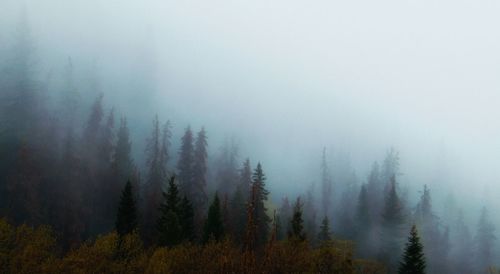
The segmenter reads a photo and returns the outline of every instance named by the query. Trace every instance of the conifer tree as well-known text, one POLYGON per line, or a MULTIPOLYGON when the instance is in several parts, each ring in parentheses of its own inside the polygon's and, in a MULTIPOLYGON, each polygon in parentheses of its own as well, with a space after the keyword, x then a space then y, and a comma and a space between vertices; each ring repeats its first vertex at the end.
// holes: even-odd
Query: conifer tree
POLYGON ((193 134, 189 125, 185 130, 184 134, 181 140, 181 146, 179 152, 179 158, 177 163, 178 177, 180 182, 180 186, 181 192, 187 196, 190 201, 194 203, 191 196, 191 188, 193 176, 193 159, 194 155, 193 140, 193 134))
POLYGON ((241 192, 246 200, 248 200, 250 192, 251 192, 252 176, 251 166, 249 158, 248 158, 244 161, 243 166, 240 170, 239 187, 241 192))
POLYGON ((282 202, 281 206, 279 210, 279 217, 281 226, 282 226, 280 230, 281 233, 278 234, 278 239, 281 239, 280 240, 285 238, 288 231, 291 230, 290 226, 290 222, 289 222, 292 216, 292 208, 289 202, 288 197, 285 196, 282 200, 282 202))
POLYGON ((160 216, 157 223, 157 227, 159 235, 159 241, 160 245, 168 246, 172 246, 177 244, 181 242, 182 238, 182 232, 181 221, 179 217, 179 208, 180 204, 179 193, 177 186, 175 182, 175 178, 173 175, 169 180, 167 193, 163 192, 164 202, 160 206, 159 210, 160 212, 160 216))
POLYGON ((288 238, 292 240, 304 241, 306 239, 306 235, 304 231, 304 223, 302 215, 302 204, 300 198, 301 197, 298 197, 294 206, 294 208, 292 218, 290 221, 291 226, 291 230, 288 233, 288 238))
POLYGON ((116 219, 115 228, 118 234, 121 236, 132 233, 137 227, 138 222, 137 218, 137 214, 136 203, 134 198, 133 189, 131 182, 127 181, 121 195, 116 219))
POLYGON ((207 168, 207 137, 206 132, 203 127, 198 133, 196 138, 193 157, 192 178, 191 185, 186 189, 188 198, 192 202, 195 209, 195 214, 201 215, 206 208, 207 200, 206 188, 207 184, 206 180, 207 168))
POLYGON ((252 178, 252 183, 255 188, 255 198, 253 211, 256 228, 256 246, 259 247, 263 246, 267 241, 271 221, 266 211, 265 202, 267 199, 269 193, 265 187, 265 182, 266 178, 263 171, 260 163, 259 162, 254 172, 252 178))
POLYGON ((224 233, 224 229, 221 208, 220 201, 217 193, 216 193, 213 201, 209 208, 207 218, 204 225, 202 241, 203 243, 207 243, 211 240, 219 241, 223 239, 224 233))
POLYGON ((424 274, 425 272, 426 264, 422 245, 420 242, 419 236, 415 225, 413 225, 406 246, 403 256, 403 259, 399 267, 399 274, 424 274))
POLYGON ((112 163, 112 167, 113 173, 117 182, 125 181, 129 179, 132 175, 134 171, 134 164, 131 155, 131 144, 127 122, 126 118, 120 118, 120 125, 118 129, 117 136, 117 140, 113 155, 112 163))
POLYGON ((331 234, 329 225, 329 221, 327 216, 325 216, 321 222, 320 231, 318 235, 318 242, 321 243, 327 242, 331 240, 331 234))
POLYGON ((163 193, 162 186, 166 178, 163 178, 160 157, 161 140, 159 120, 157 114, 153 120, 153 126, 151 135, 147 140, 145 152, 146 152, 146 170, 147 168, 146 180, 142 190, 143 192, 142 198, 143 204, 143 220, 142 231, 146 242, 150 243, 155 230, 155 223, 158 219, 158 208, 161 202, 163 193))

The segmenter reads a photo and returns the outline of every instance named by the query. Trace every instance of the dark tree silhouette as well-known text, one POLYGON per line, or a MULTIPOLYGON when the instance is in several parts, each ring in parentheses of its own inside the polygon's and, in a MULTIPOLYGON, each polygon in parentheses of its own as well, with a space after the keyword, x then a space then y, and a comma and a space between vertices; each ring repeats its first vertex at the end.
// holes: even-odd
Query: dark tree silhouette
POLYGON ((224 229, 220 201, 217 193, 216 193, 213 201, 209 208, 207 218, 204 225, 202 241, 204 243, 208 243, 210 240, 219 241, 224 237, 224 229))
POLYGON ((419 238, 416 226, 413 224, 404 253, 402 263, 401 261, 398 273, 402 274, 424 274, 425 272, 426 264, 422 245, 419 238))
POLYGON ((318 242, 322 244, 331 240, 331 235, 328 217, 326 215, 321 222, 320 231, 318 234, 318 242))
POLYGON ((138 222, 137 217, 137 213, 136 202, 134 198, 133 189, 131 182, 127 181, 121 195, 115 224, 115 228, 120 237, 133 232, 137 229, 138 222))
POLYGON ((298 197, 294 206, 294 208, 292 218, 290 221, 291 226, 291 230, 289 231, 288 232, 288 238, 292 240, 304 241, 306 239, 306 235, 304 231, 304 223, 302 215, 302 203, 300 199, 300 197, 298 197))

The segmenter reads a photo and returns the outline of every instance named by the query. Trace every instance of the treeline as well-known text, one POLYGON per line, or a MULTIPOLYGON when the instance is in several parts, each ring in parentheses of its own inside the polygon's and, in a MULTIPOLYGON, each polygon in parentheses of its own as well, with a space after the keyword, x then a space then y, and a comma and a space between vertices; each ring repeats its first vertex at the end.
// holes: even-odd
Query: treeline
MULTIPOLYGON (((13 36, 11 49, 1 56, 4 64, 0 78, 0 212, 17 229, 2 221, 1 264, 10 269, 21 269, 22 260, 37 260, 54 274, 72 267, 101 269, 105 272, 123 272, 106 267, 136 267, 142 271, 183 273, 179 269, 189 266, 195 269, 226 269, 231 272, 277 272, 301 272, 319 272, 324 263, 345 273, 381 268, 378 264, 359 261, 352 258, 367 258, 382 262, 391 273, 400 267, 405 238, 414 223, 420 232, 428 273, 481 273, 495 263, 494 242, 494 227, 485 208, 481 213, 475 235, 470 230, 458 208, 449 211, 440 219, 433 209, 430 190, 424 187, 417 205, 411 205, 408 192, 400 184, 399 158, 396 150, 390 150, 381 165, 374 163, 367 179, 361 181, 344 158, 332 165, 325 150, 318 166, 319 190, 312 186, 299 197, 289 197, 283 192, 280 206, 274 204, 269 193, 263 166, 258 162, 253 168, 249 159, 240 160, 236 144, 226 144, 217 159, 208 159, 208 137, 204 127, 194 132, 188 125, 177 149, 172 146, 172 128, 170 122, 161 123, 159 116, 153 119, 145 152, 147 156, 143 166, 132 158, 132 142, 127 118, 104 106, 102 93, 95 99, 87 116, 81 119, 81 94, 75 82, 72 61, 67 61, 59 96, 46 81, 40 81, 33 43, 27 23, 23 21, 13 36), (50 225, 51 229, 35 228, 41 225, 50 225), (349 240, 353 245, 338 239, 349 240)), ((99 82, 94 79, 89 83, 93 91, 100 94, 99 82)))

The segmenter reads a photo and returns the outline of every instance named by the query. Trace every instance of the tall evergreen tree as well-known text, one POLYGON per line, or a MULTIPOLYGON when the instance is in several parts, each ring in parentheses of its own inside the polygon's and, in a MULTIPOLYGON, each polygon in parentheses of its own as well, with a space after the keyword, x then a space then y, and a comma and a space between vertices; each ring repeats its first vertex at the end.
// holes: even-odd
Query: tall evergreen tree
POLYGON ((131 177, 134 171, 134 165, 131 154, 131 147, 132 145, 130 140, 129 131, 126 118, 120 118, 120 125, 118 129, 116 147, 115 145, 112 161, 112 168, 115 179, 118 182, 126 181, 131 177))
POLYGON ((188 126, 185 130, 184 134, 181 140, 181 146, 179 152, 179 158, 177 164, 178 176, 180 183, 180 188, 182 193, 183 193, 194 203, 191 196, 191 191, 193 176, 193 162, 194 157, 193 136, 190 126, 188 126))
POLYGON ((306 239, 306 235, 304 231, 304 222, 302 216, 302 204, 300 198, 301 197, 298 197, 294 206, 294 208, 292 218, 290 221, 291 225, 291 229, 288 233, 288 238, 294 240, 303 241, 306 239))
POLYGON ((186 189, 188 198, 191 200, 195 209, 195 214, 201 215, 205 210, 208 198, 207 199, 206 189, 207 181, 206 183, 207 167, 207 137, 206 132, 203 127, 198 133, 196 138, 193 157, 192 178, 191 185, 186 189))
POLYGON ((323 243, 327 242, 331 240, 331 235, 328 217, 326 215, 321 222, 320 231, 318 235, 318 241, 319 243, 323 243))
POLYGON ((217 160, 216 169, 216 177, 218 184, 218 192, 224 195, 233 193, 238 185, 239 181, 238 171, 237 167, 238 153, 238 147, 232 139, 230 142, 226 141, 222 147, 220 155, 217 160))
POLYGON ((266 178, 263 171, 260 163, 259 162, 252 176, 252 183, 255 188, 255 198, 253 212, 256 228, 256 247, 260 247, 264 245, 267 241, 270 225, 271 220, 267 214, 267 209, 265 205, 269 193, 265 187, 265 182, 266 178))
POLYGON ((160 245, 168 246, 172 246, 177 244, 181 242, 182 238, 182 231, 181 220, 179 217, 180 208, 180 203, 179 192, 177 186, 175 182, 175 178, 173 175, 169 180, 168 184, 168 188, 167 193, 163 192, 164 202, 159 206, 160 216, 157 222, 157 226, 159 237, 159 241, 160 245))
POLYGON ((424 274, 425 272, 426 264, 422 245, 419 238, 416 226, 413 224, 404 253, 402 262, 400 263, 399 272, 401 274, 424 274))
POLYGON ((217 193, 216 193, 213 201, 209 208, 207 218, 204 225, 202 241, 203 243, 207 243, 211 240, 220 241, 224 236, 224 229, 220 201, 217 193))
POLYGON ((244 161, 243 166, 240 170, 239 179, 239 185, 240 189, 246 201, 249 197, 250 192, 251 194, 252 174, 250 161, 249 157, 244 161))
POLYGON ((143 222, 143 231, 146 241, 151 241, 151 237, 154 233, 154 225, 158 217, 158 208, 160 205, 162 198, 163 188, 162 190, 163 183, 167 180, 166 175, 166 161, 163 160, 167 157, 163 154, 167 151, 162 149, 165 138, 162 138, 160 123, 157 114, 153 121, 153 129, 150 137, 148 138, 146 148, 146 163, 147 173, 146 182, 143 189, 143 209, 144 213, 143 222))
POLYGON ((115 224, 115 228, 118 234, 121 236, 134 232, 137 228, 138 223, 137 216, 136 202, 135 202, 132 185, 130 181, 127 181, 121 195, 115 224))

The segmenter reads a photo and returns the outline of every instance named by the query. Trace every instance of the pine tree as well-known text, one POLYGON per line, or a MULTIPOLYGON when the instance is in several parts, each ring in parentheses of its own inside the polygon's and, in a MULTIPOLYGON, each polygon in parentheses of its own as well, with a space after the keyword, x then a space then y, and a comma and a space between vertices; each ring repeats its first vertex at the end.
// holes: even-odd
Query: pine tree
POLYGON ((240 170, 239 179, 239 183, 240 191, 241 191, 243 195, 245 200, 248 200, 250 192, 251 192, 252 176, 251 166, 249 158, 248 158, 244 161, 243 166, 240 170))
POLYGON ((252 178, 253 179, 252 183, 255 188, 255 198, 253 211, 256 228, 256 247, 260 247, 264 245, 267 241, 271 221, 266 211, 265 202, 267 199, 269 193, 265 187, 265 181, 266 179, 264 174, 260 163, 259 162, 254 172, 252 178))
POLYGON ((167 179, 165 175, 166 173, 162 153, 162 139, 159 120, 157 114, 153 121, 153 129, 150 137, 148 138, 146 148, 146 161, 147 175, 145 184, 143 188, 143 209, 144 213, 143 222, 143 229, 144 237, 148 243, 153 239, 151 237, 154 233, 154 229, 155 223, 158 219, 158 208, 162 200, 162 195, 163 191, 162 186, 167 179))
POLYGON ((321 222, 320 231, 318 235, 318 241, 319 243, 323 243, 327 242, 331 240, 331 234, 329 225, 329 221, 327 216, 325 216, 321 222))
POLYGON ((403 261, 400 263, 399 272, 401 274, 424 274, 425 272, 426 264, 424 255, 423 251, 423 247, 420 241, 417 230, 415 225, 413 225, 406 246, 403 257, 403 261))
POLYGON ((131 144, 127 122, 126 118, 120 118, 120 125, 117 134, 117 140, 113 155, 112 164, 112 168, 115 179, 118 182, 126 181, 131 177, 134 171, 134 164, 131 155, 131 144))
POLYGON ((213 201, 209 208, 207 218, 204 225, 202 241, 204 243, 208 243, 210 240, 221 241, 224 235, 224 230, 220 202, 219 198, 217 193, 216 193, 213 201))
POLYGON ((206 207, 207 201, 206 187, 207 183, 206 181, 207 167, 207 137, 206 132, 203 127, 198 133, 196 138, 193 157, 192 178, 190 186, 186 189, 188 198, 191 200, 195 209, 195 214, 202 215, 206 207))
POLYGON ((292 240, 303 241, 307 238, 306 237, 304 230, 304 222, 302 216, 302 204, 300 198, 301 197, 298 197, 294 206, 293 214, 292 218, 290 222, 291 226, 291 230, 288 233, 288 238, 292 240))
POLYGON ((239 183, 238 170, 237 171, 238 148, 234 141, 229 142, 227 140, 221 150, 221 153, 217 160, 216 171, 216 176, 218 184, 217 190, 223 195, 229 194, 234 192, 239 183))
POLYGON ((115 228, 120 237, 133 232, 137 229, 138 220, 137 222, 137 214, 136 203, 134 197, 132 183, 128 180, 121 194, 115 225, 115 228))
POLYGON ((181 146, 179 152, 179 158, 177 163, 178 177, 180 184, 181 192, 187 196, 190 201, 194 203, 191 196, 191 190, 193 175, 193 159, 194 155, 193 140, 193 134, 190 127, 188 126, 185 131, 183 136, 181 140, 181 146))
POLYGON ((168 246, 172 246, 177 244, 181 242, 182 238, 182 232, 181 221, 179 217, 179 211, 180 203, 179 192, 177 186, 175 182, 175 178, 173 175, 169 180, 167 193, 163 192, 164 202, 160 206, 159 210, 160 212, 160 216, 157 222, 157 228, 159 235, 159 241, 160 245, 168 246))

